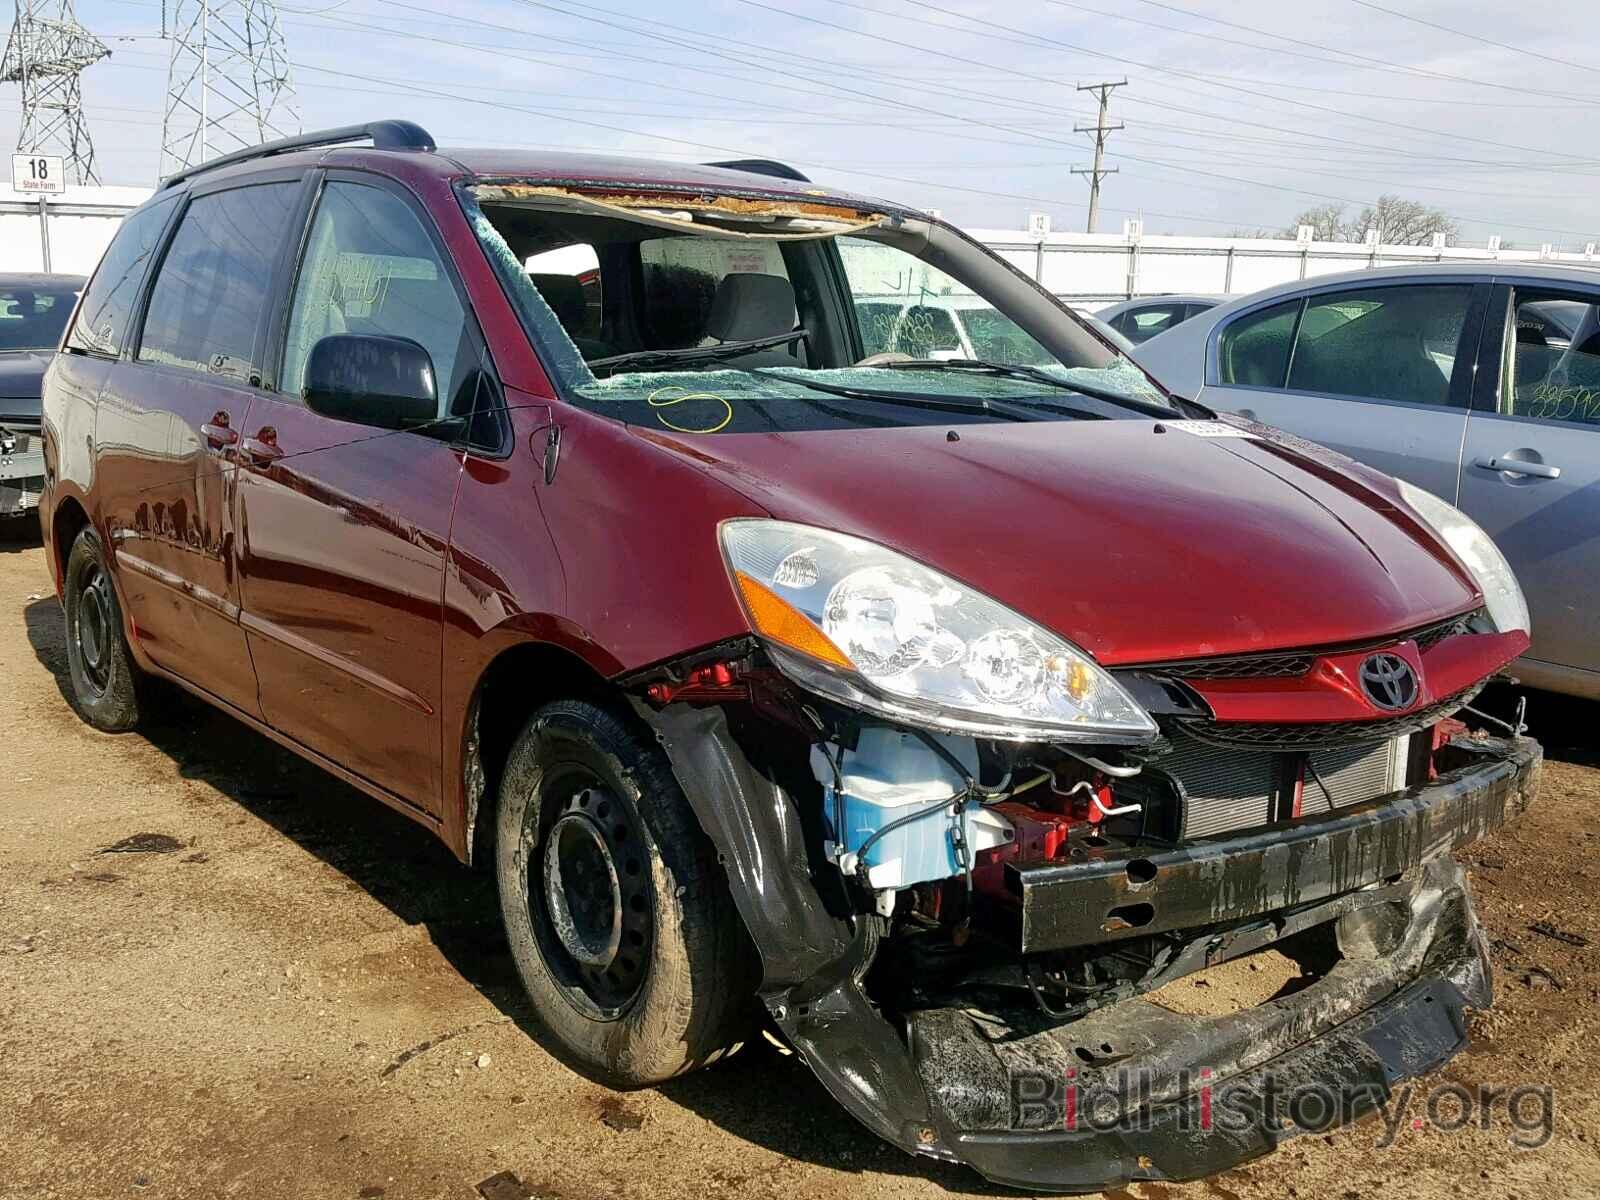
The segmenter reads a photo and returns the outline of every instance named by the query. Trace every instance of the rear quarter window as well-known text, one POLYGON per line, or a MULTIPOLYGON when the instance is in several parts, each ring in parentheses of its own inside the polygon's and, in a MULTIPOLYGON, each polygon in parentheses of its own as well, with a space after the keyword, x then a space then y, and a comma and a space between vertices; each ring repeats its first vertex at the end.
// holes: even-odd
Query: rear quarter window
POLYGON ((114 236, 85 292, 73 328, 66 341, 66 348, 87 353, 113 356, 119 353, 144 274, 172 211, 176 195, 156 202, 131 214, 114 236))

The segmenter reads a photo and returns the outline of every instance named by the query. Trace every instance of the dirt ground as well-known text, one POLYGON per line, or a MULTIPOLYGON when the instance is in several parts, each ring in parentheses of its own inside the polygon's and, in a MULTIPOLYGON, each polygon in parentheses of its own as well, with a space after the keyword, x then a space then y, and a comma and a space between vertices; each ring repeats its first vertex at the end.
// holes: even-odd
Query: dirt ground
MULTIPOLYGON (((66 705, 62 619, 36 538, 0 542, 0 712, 8 736, 0 779, 0 1197, 463 1197, 502 1171, 517 1176, 484 1194, 501 1197, 934 1197, 950 1193, 1009 1195, 964 1169, 921 1162, 877 1142, 840 1110, 795 1060, 759 1046, 714 1069, 651 1091, 616 1095, 560 1065, 527 1031, 488 876, 468 872, 420 829, 205 706, 173 694, 146 732, 112 738, 89 730, 66 705)), ((1406 1126, 1387 1150, 1377 1122, 1295 1141, 1273 1156, 1198 1185, 1136 1187, 1118 1196, 1243 1200, 1260 1197, 1600 1196, 1600 760, 1595 707, 1535 695, 1531 719, 1551 748, 1541 804, 1521 823, 1470 853, 1482 913, 1496 944, 1497 1006, 1475 1019, 1473 1045, 1429 1082, 1458 1081, 1480 1098, 1493 1085, 1550 1084, 1555 1098, 1554 1134, 1541 1150, 1512 1149, 1504 1112, 1455 1134, 1406 1126), (1588 942, 1580 946, 1529 929, 1539 921, 1588 942)))

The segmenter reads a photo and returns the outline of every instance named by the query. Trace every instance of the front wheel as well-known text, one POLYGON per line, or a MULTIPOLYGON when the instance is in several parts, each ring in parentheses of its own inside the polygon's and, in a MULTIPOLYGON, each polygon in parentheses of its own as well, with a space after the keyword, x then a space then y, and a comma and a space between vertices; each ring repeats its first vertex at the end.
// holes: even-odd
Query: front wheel
POLYGON ((67 657, 74 705, 87 723, 105 732, 124 732, 133 728, 139 720, 138 674, 125 638, 119 602, 103 556, 101 544, 92 527, 85 527, 74 540, 66 565, 63 592, 66 623, 67 657))
POLYGON ((513 958, 540 1022, 567 1057, 617 1086, 645 1086, 707 1064, 736 1048, 749 1026, 754 990, 754 955, 733 905, 724 874, 659 746, 616 715, 584 701, 559 701, 536 711, 512 749, 499 791, 495 861, 503 915, 513 958))

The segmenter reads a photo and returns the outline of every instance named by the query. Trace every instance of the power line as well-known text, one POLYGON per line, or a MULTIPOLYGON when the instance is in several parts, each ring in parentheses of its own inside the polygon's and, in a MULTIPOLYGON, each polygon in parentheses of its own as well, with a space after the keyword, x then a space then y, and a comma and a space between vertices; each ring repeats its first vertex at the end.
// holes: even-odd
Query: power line
POLYGON ((1104 149, 1109 133, 1125 128, 1122 123, 1108 124, 1109 95, 1115 88, 1128 86, 1125 78, 1120 81, 1110 81, 1086 85, 1078 85, 1077 90, 1093 92, 1098 96, 1098 116, 1094 126, 1074 125, 1075 133, 1093 132, 1094 156, 1092 168, 1073 167, 1070 173, 1088 175, 1090 192, 1086 229, 1090 233, 1094 233, 1098 215, 1101 181, 1107 174, 1116 173, 1118 168, 1103 166, 1104 149))
POLYGON ((1497 48, 1525 55, 1563 66, 1599 74, 1600 68, 1516 46, 1391 9, 1367 0, 1350 0, 1363 7, 1443 32, 1449 33, 1497 48))
MULTIPOLYGON (((1338 62, 1342 66, 1364 69, 1371 67, 1434 79, 1591 104, 1600 103, 1600 97, 1586 96, 1537 90, 1521 85, 1510 85, 1407 65, 1276 33, 1253 26, 1210 15, 1159 0, 1139 0, 1144 4, 1182 15, 1299 46, 1345 56, 1358 62, 1338 62)), ((1045 0, 1060 7, 1081 7, 1064 0, 1045 0)))

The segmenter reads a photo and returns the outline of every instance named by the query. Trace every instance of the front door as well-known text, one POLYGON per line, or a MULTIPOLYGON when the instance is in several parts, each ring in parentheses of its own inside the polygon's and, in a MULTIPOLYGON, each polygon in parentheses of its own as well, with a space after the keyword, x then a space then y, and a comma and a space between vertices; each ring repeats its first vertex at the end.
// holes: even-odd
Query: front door
POLYGON ((395 432, 338 420, 310 411, 299 399, 308 355, 320 337, 343 333, 387 334, 414 339, 429 351, 439 385, 441 418, 470 409, 481 375, 479 352, 459 293, 420 211, 394 189, 334 176, 321 187, 292 295, 276 384, 254 404, 241 443, 238 506, 243 621, 257 673, 264 719, 282 732, 424 810, 437 812, 439 793, 442 588, 450 518, 464 456, 440 430, 395 432))
POLYGON ((1460 507, 1488 532, 1508 559, 1525 592, 1532 620, 1532 645, 1528 657, 1564 674, 1534 681, 1600 695, 1600 613, 1593 604, 1594 582, 1600 578, 1600 290, 1531 284, 1496 287, 1492 340, 1486 332, 1477 404, 1469 422, 1462 465, 1460 507))
POLYGON ((1448 500, 1455 500, 1460 449, 1470 400, 1473 356, 1489 287, 1470 283, 1423 282, 1414 284, 1338 288, 1291 299, 1235 317, 1220 332, 1203 402, 1286 430, 1416 484, 1448 500))
POLYGON ((97 434, 104 466, 105 519, 130 620, 139 644, 154 662, 251 716, 259 713, 255 675, 240 626, 232 509, 237 441, 257 391, 273 270, 288 232, 301 182, 293 178, 195 195, 182 214, 158 267, 132 356, 113 365, 102 397, 97 434))

